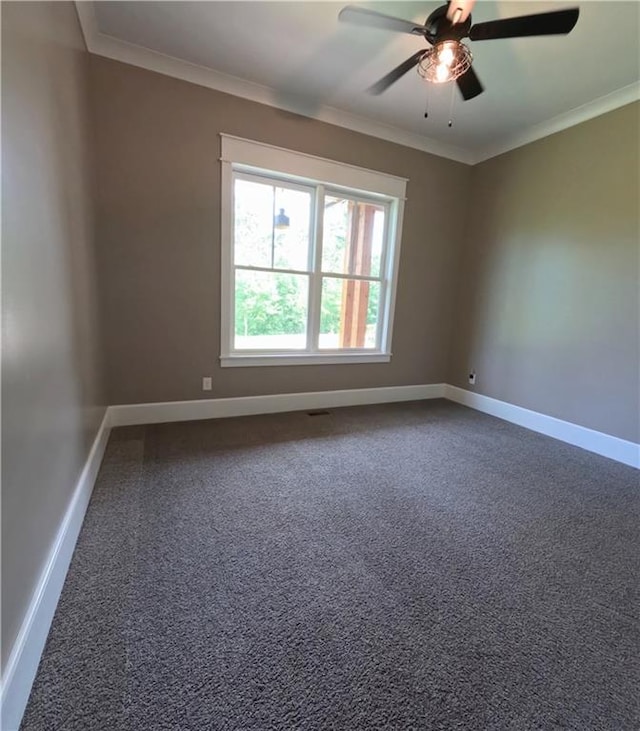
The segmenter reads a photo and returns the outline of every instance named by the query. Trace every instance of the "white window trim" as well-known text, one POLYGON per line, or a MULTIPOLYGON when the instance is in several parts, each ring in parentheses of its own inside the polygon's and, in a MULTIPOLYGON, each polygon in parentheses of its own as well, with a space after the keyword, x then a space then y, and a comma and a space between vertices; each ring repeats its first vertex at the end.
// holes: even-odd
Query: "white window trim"
MULTIPOLYGON (((222 133, 221 138, 221 347, 220 363, 222 367, 253 366, 369 363, 389 362, 391 358, 391 336, 393 328, 401 238, 407 179, 351 165, 244 139, 222 133), (295 183, 325 186, 331 192, 338 193, 342 190, 361 195, 366 199, 388 203, 391 215, 386 217, 389 229, 385 251, 386 261, 381 262, 381 276, 387 282, 381 307, 377 337, 377 349, 355 349, 314 352, 281 352, 260 353, 232 351, 233 273, 232 231, 233 217, 233 170, 272 178, 280 174, 295 183)), ((320 292, 310 294, 309 322, 315 322, 313 309, 317 308, 320 292)))

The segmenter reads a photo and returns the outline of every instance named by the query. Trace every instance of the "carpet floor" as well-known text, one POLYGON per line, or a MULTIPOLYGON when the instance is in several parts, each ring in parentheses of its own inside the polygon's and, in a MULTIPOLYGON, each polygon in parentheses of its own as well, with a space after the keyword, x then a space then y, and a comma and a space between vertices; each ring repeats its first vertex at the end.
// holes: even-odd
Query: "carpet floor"
POLYGON ((113 431, 21 727, 25 730, 181 730, 270 731, 282 730, 563 729, 615 731, 640 728, 639 487, 636 470, 454 404, 441 400, 336 409, 325 415, 298 413, 123 428, 113 431))

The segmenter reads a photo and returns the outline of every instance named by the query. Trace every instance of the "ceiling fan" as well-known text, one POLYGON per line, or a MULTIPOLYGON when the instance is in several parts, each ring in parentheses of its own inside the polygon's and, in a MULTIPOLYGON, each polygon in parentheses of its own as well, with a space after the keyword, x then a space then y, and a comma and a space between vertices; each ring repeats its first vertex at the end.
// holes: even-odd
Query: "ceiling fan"
POLYGON ((580 8, 574 8, 484 22, 473 25, 470 11, 474 0, 453 0, 433 11, 426 20, 424 25, 382 14, 367 8, 349 5, 340 11, 339 21, 421 36, 433 47, 418 51, 370 87, 369 91, 374 94, 381 94, 416 65, 420 74, 427 81, 437 83, 455 81, 464 100, 470 100, 482 93, 484 89, 472 66, 473 57, 470 50, 461 40, 466 38, 476 41, 531 36, 567 34, 576 26, 580 8))

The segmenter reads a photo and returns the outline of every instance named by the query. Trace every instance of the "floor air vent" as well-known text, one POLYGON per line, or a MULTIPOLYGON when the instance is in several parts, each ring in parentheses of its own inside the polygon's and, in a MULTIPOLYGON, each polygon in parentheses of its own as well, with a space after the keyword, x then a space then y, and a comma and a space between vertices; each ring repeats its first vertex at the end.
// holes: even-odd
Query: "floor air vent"
POLYGON ((328 415, 331 413, 327 410, 316 410, 307 412, 308 416, 321 416, 328 415))

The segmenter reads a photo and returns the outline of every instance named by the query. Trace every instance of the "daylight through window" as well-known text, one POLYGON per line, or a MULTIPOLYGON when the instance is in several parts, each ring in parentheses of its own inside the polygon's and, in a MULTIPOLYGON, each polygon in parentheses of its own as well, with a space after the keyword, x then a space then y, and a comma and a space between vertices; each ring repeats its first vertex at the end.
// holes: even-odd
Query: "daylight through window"
MULTIPOLYGON (((225 159, 223 138, 223 212, 227 201, 229 210, 223 221, 223 248, 222 365, 254 365, 315 362, 370 362, 390 359, 391 325, 403 199, 374 190, 348 187, 328 179, 318 180, 312 173, 329 172, 336 165, 361 184, 377 174, 364 170, 364 180, 353 172, 356 168, 272 148, 266 148, 276 168, 271 170, 225 159), (277 169, 279 154, 293 155, 302 174, 292 175, 277 169), (328 168, 317 170, 317 161, 328 164, 328 168)), ((235 145, 242 141, 230 138, 235 145)))

